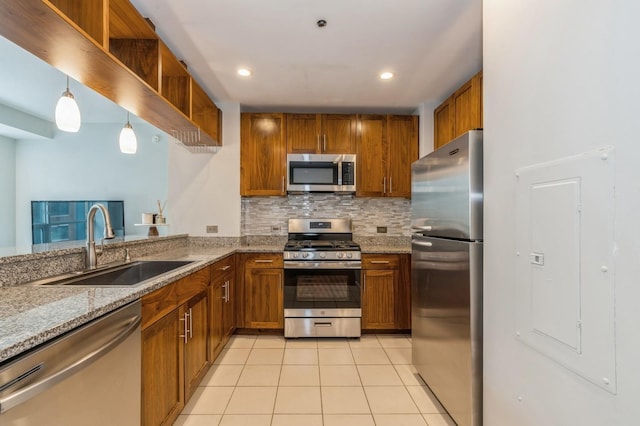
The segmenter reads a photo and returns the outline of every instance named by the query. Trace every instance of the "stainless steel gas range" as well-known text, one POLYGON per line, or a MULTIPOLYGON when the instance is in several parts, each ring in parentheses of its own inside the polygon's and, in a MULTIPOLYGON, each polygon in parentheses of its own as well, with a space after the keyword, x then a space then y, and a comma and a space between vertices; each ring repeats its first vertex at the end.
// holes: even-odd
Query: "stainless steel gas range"
POLYGON ((284 331, 285 337, 359 337, 361 333, 361 255, 360 246, 353 241, 351 219, 290 219, 288 224, 289 240, 284 247, 284 331))

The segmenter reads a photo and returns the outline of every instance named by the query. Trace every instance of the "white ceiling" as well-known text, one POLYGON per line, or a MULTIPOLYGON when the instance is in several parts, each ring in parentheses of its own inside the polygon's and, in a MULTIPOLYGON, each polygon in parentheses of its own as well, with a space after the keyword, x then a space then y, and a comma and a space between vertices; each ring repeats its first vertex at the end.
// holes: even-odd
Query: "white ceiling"
POLYGON ((412 112, 423 102, 438 102, 482 68, 482 0, 131 0, 138 10, 155 23, 157 32, 178 57, 188 63, 190 71, 216 101, 239 102, 244 110, 308 110, 412 112), (380 81, 377 76, 382 70, 392 70, 397 76, 391 81, 380 81), (237 67, 249 67, 254 72, 251 78, 242 78, 236 75, 237 67), (328 22, 325 28, 318 28, 316 23, 321 18, 328 22))

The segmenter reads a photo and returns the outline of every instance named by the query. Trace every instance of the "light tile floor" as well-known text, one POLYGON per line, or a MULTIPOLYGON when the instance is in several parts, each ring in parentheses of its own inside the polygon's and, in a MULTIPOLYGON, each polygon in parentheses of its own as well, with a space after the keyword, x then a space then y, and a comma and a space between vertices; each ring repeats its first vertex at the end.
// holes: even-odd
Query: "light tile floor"
POLYGON ((174 425, 197 426, 446 426, 455 425, 411 365, 411 342, 408 335, 366 335, 358 339, 285 339, 280 336, 257 336, 237 335, 232 337, 177 420, 174 425))

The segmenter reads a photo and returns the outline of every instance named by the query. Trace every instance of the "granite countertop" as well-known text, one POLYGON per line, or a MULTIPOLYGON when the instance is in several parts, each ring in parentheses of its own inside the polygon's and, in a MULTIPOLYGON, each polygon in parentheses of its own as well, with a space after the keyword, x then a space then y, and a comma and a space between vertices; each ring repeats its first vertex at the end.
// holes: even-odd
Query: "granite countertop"
POLYGON ((144 295, 177 280, 235 252, 238 247, 224 247, 197 251, 179 250, 146 257, 137 260, 192 260, 193 263, 148 280, 141 285, 130 287, 71 288, 22 285, 0 288, 0 363, 20 353, 140 298, 144 295))
MULTIPOLYGON (((144 284, 131 287, 70 288, 23 285, 0 287, 0 363, 8 359, 88 322, 98 317, 136 300, 149 293, 194 272, 236 252, 282 252, 283 244, 258 245, 232 245, 220 247, 181 249, 143 257, 135 260, 191 260, 193 263, 148 280, 144 284)), ((400 245, 380 245, 368 243, 362 245, 363 253, 410 253, 410 246, 400 245)))

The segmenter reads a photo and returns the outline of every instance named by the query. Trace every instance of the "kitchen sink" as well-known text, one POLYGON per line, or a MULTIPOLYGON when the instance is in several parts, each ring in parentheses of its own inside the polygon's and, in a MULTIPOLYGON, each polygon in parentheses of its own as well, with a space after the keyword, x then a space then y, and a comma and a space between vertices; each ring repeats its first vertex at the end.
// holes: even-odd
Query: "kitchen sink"
POLYGON ((192 263, 192 261, 135 261, 137 262, 128 263, 93 271, 88 271, 76 274, 42 280, 32 284, 36 285, 57 286, 80 286, 99 287, 103 286, 122 287, 134 286, 159 275, 192 263))

